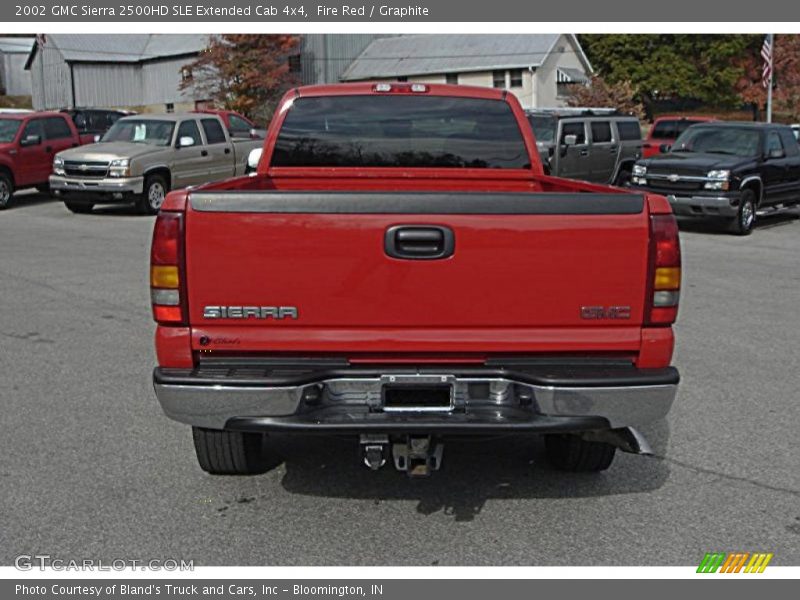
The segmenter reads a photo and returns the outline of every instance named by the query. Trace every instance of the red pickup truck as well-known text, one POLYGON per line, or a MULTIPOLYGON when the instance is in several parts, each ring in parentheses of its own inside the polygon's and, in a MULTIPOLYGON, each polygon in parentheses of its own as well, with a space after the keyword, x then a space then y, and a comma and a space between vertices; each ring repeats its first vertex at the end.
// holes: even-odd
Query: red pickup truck
POLYGON ((440 466, 446 437, 543 434, 549 460, 564 470, 600 471, 610 466, 616 449, 645 454, 650 449, 636 427, 668 414, 680 376, 670 364, 680 285, 680 250, 677 226, 665 197, 544 176, 531 129, 516 97, 500 90, 444 85, 361 83, 296 88, 285 95, 272 120, 255 175, 170 193, 155 223, 151 251, 151 294, 158 365, 153 376, 156 395, 167 416, 192 426, 197 457, 203 470, 217 474, 261 473, 275 458, 263 441, 270 432, 358 435, 363 462, 375 470, 388 462, 411 475, 426 475, 440 466))
POLYGON ((47 189, 55 154, 61 151, 81 144, 80 136, 74 124, 68 115, 56 112, 31 112, 29 113, 3 113, 0 117, 0 209, 4 209, 9 205, 16 190, 35 187, 43 191, 47 189))

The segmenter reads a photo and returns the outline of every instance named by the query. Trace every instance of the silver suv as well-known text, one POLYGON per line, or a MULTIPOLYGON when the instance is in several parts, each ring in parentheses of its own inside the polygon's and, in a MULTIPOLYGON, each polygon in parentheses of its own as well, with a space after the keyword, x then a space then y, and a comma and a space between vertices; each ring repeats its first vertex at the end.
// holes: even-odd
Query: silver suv
POLYGON ((547 174, 555 176, 606 184, 625 185, 629 183, 633 164, 641 155, 643 145, 639 120, 635 117, 620 114, 616 109, 600 108, 555 108, 530 110, 526 112, 535 136, 539 153, 547 174))

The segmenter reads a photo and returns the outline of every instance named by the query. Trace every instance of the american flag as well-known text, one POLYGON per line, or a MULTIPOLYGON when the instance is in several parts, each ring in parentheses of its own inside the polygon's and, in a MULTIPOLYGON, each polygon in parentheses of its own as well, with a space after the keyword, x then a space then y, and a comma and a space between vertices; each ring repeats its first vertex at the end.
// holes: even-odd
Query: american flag
POLYGON ((765 39, 761 49, 761 55, 764 60, 762 71, 762 84, 764 88, 769 88, 772 73, 773 63, 773 58, 772 54, 773 50, 769 35, 765 39))

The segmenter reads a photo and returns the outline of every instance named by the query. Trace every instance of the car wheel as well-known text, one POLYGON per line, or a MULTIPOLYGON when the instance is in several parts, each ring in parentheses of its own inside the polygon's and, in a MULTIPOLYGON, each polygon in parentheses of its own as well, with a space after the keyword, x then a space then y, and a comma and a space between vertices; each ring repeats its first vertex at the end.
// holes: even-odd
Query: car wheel
POLYGON ((5 209, 10 205, 14 191, 13 184, 10 177, 4 173, 0 173, 0 209, 5 209))
POLYGON ((90 213, 93 209, 94 205, 93 203, 77 202, 71 201, 65 201, 64 203, 66 208, 73 213, 78 214, 86 214, 90 213))
POLYGON ((756 219, 756 199, 755 194, 751 188, 743 191, 736 217, 732 219, 729 225, 729 231, 734 234, 743 236, 748 235, 752 232, 756 219))
POLYGON ((203 470, 213 475, 250 475, 262 473, 279 464, 282 460, 266 446, 266 436, 260 433, 216 430, 197 427, 193 427, 193 439, 198 463, 203 470))
POLYGON ((161 207, 168 191, 168 186, 163 176, 155 174, 147 177, 144 183, 143 193, 137 201, 137 206, 140 212, 144 214, 157 214, 161 207))
POLYGON ((616 446, 603 442, 587 441, 575 434, 550 434, 545 436, 545 447, 548 459, 553 466, 560 470, 578 472, 596 472, 606 470, 611 464, 615 456, 616 446))
POLYGON ((630 184, 631 178, 631 171, 624 169, 620 170, 615 179, 613 185, 620 187, 625 187, 630 184))

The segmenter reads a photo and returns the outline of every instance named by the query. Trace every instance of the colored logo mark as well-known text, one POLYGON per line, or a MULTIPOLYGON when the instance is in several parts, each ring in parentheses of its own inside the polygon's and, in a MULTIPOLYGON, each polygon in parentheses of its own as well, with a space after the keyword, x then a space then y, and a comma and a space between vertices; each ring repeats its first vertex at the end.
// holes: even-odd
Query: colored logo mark
POLYGON ((769 563, 773 557, 773 553, 706 553, 697 569, 696 573, 737 573, 741 572, 746 573, 763 573, 769 563))

